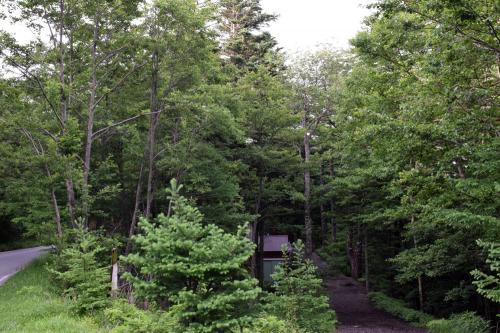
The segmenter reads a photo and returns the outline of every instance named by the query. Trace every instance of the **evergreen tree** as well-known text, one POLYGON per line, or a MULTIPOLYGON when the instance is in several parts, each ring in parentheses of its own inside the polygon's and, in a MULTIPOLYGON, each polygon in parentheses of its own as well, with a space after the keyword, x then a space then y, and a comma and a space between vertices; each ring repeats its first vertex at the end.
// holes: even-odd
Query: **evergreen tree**
POLYGON ((292 328, 308 333, 318 332, 319 333, 330 333, 334 329, 336 321, 334 312, 330 309, 328 297, 322 294, 322 280, 318 275, 316 266, 308 259, 306 259, 304 245, 300 240, 293 244, 293 249, 290 254, 288 247, 283 249, 284 261, 273 275, 274 287, 275 291, 268 298, 269 304, 267 306, 270 312, 275 314, 280 318, 284 318, 286 322, 290 324, 292 328))
POLYGON ((124 277, 134 284, 134 291, 139 298, 150 300, 164 306, 170 304, 170 312, 176 317, 182 329, 178 332, 227 332, 249 326, 254 316, 255 302, 260 292, 256 280, 250 278, 244 266, 254 250, 253 244, 245 238, 243 228, 235 235, 226 233, 216 225, 202 225, 203 217, 200 212, 189 204, 188 200, 178 194, 180 189, 173 180, 169 191, 172 207, 172 216, 159 215, 155 221, 141 219, 139 226, 142 232, 133 239, 138 251, 123 259, 138 269, 138 275, 128 274, 124 277))
POLYGON ((268 14, 264 13, 259 0, 218 0, 219 12, 219 30, 221 31, 222 45, 222 54, 228 61, 231 64, 241 71, 255 70, 261 65, 265 67, 275 74, 282 67, 281 60, 278 55, 276 47, 277 43, 273 37, 267 32, 263 32, 261 29, 276 19, 275 15, 268 14))

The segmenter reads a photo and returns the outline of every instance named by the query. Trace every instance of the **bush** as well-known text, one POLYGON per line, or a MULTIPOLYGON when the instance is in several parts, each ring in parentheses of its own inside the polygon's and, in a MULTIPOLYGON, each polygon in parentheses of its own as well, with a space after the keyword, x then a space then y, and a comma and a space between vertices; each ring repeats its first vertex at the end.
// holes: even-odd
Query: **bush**
POLYGON ((427 325, 428 330, 429 328, 429 333, 488 333, 490 330, 489 323, 482 318, 471 312, 465 312, 465 313, 454 315, 447 319, 431 320, 427 325))
POLYGON ((183 327, 177 332, 218 332, 230 332, 234 329, 252 326, 255 316, 257 298, 261 291, 257 286, 257 281, 250 277, 245 265, 254 251, 254 245, 246 238, 246 228, 241 228, 237 235, 227 233, 215 225, 206 225, 202 223, 203 217, 197 209, 189 205, 187 200, 178 194, 177 184, 173 181, 170 193, 173 216, 158 215, 156 221, 140 220, 141 233, 134 238, 137 252, 123 259, 138 269, 138 275, 124 274, 125 278, 133 283, 134 291, 138 298, 149 300, 169 308, 168 312, 183 327))
POLYGON ((58 284, 64 289, 64 295, 73 300, 71 309, 80 314, 92 313, 107 306, 109 301, 108 296, 110 289, 110 272, 108 267, 100 263, 99 258, 106 250, 101 244, 101 238, 98 234, 86 231, 81 225, 75 232, 73 241, 66 247, 62 249, 60 253, 49 266, 49 270, 58 284))
POLYGON ((432 316, 417 310, 409 308, 400 300, 392 298, 380 292, 373 292, 369 294, 369 299, 373 302, 376 308, 383 310, 391 314, 415 325, 421 327, 425 327, 427 323, 433 319, 432 316))
POLYGON ((177 324, 169 313, 162 313, 154 310, 146 311, 142 310, 122 299, 118 299, 113 302, 109 308, 105 309, 104 315, 107 326, 111 329, 110 333, 169 333, 175 331, 177 324))
MULTIPOLYGON (((303 333, 303 331, 293 327, 290 324, 283 320, 271 315, 265 314, 255 320, 253 326, 243 331, 245 333, 303 333)), ((238 330, 233 333, 240 333, 238 330)))
POLYGON ((475 280, 473 283, 477 288, 478 293, 490 300, 497 303, 500 303, 500 243, 492 243, 477 241, 478 245, 482 247, 487 253, 487 257, 486 262, 489 266, 491 273, 490 275, 477 269, 471 272, 471 273, 475 280))
POLYGON ((266 307, 269 313, 273 314, 285 321, 289 329, 296 332, 317 333, 331 333, 334 329, 336 322, 335 314, 330 308, 327 296, 322 294, 322 280, 318 276, 316 266, 309 260, 305 258, 304 251, 304 247, 303 242, 299 241, 295 243, 291 256, 286 250, 282 251, 285 258, 284 264, 278 266, 276 273, 273 274, 275 292, 270 294, 267 298, 268 303, 266 307))

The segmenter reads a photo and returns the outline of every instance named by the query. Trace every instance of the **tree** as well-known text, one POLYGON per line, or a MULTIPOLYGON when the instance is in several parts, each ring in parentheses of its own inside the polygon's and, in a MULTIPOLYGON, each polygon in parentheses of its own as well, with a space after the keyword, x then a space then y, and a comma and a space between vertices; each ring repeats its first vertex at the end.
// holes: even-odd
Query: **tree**
POLYGON ((395 272, 382 272, 372 264, 372 280, 392 281, 393 273, 401 284, 385 288, 404 295, 427 310, 444 313, 471 308, 487 313, 492 305, 486 300, 477 301, 469 272, 474 268, 486 266, 475 241, 482 238, 492 242, 498 235, 498 223, 493 176, 499 168, 491 154, 498 144, 498 134, 493 128, 494 100, 498 94, 493 82, 498 81, 496 51, 490 44, 494 43, 496 30, 489 27, 489 21, 498 15, 492 5, 477 2, 395 1, 380 1, 375 5, 376 13, 367 20, 370 29, 359 34, 353 41, 358 59, 349 77, 341 108, 335 120, 337 128, 331 131, 339 140, 338 151, 342 161, 337 167, 335 184, 338 220, 354 221, 376 235, 381 235, 386 242, 377 242, 376 253, 372 260, 381 263, 394 256, 395 272), (450 306, 442 307, 444 301, 450 306))
POLYGON ((129 255, 124 260, 138 269, 138 275, 126 274, 126 279, 133 283, 135 292, 138 297, 152 301, 164 306, 170 304, 170 312, 176 316, 184 332, 229 332, 233 329, 247 327, 253 319, 254 304, 261 290, 256 286, 257 281, 249 277, 244 265, 254 251, 254 245, 244 236, 245 228, 240 229, 237 235, 224 232, 221 228, 211 224, 202 225, 203 217, 200 212, 189 204, 188 200, 178 194, 180 189, 173 179, 169 195, 172 205, 172 215, 166 216, 161 213, 154 222, 144 218, 138 223, 142 233, 133 238, 138 252, 129 255))
POLYGON ((260 4, 260 0, 218 0, 219 12, 218 19, 222 42, 222 54, 230 64, 234 65, 239 71, 255 71, 260 65, 266 68, 272 73, 276 73, 282 66, 281 61, 276 49, 277 41, 267 32, 262 32, 262 28, 276 19, 275 15, 264 13, 260 4))
POLYGON ((311 171, 312 167, 311 152, 311 146, 321 127, 328 123, 328 119, 333 115, 335 107, 334 103, 340 83, 340 78, 347 68, 347 64, 342 60, 342 55, 328 50, 323 50, 314 54, 310 54, 296 60, 290 75, 290 82, 294 90, 295 95, 293 109, 301 118, 300 127, 302 131, 302 141, 300 145, 300 151, 303 159, 304 195, 304 230, 306 255, 311 255, 313 248, 313 224, 311 216, 311 171))
POLYGON ((284 263, 279 265, 277 271, 272 275, 274 283, 275 292, 269 295, 267 309, 279 318, 283 318, 295 329, 302 330, 307 333, 310 332, 329 333, 334 329, 336 321, 334 312, 330 309, 328 297, 322 294, 322 280, 318 275, 316 266, 310 260, 305 258, 304 244, 300 241, 296 241, 293 246, 291 254, 287 248, 283 249, 284 263))
POLYGON ((487 250, 487 256, 486 263, 490 265, 490 269, 493 274, 487 274, 477 269, 471 272, 474 278, 473 284, 477 287, 478 293, 491 300, 496 303, 500 303, 500 248, 498 244, 492 243, 485 243, 479 241, 478 244, 487 250))

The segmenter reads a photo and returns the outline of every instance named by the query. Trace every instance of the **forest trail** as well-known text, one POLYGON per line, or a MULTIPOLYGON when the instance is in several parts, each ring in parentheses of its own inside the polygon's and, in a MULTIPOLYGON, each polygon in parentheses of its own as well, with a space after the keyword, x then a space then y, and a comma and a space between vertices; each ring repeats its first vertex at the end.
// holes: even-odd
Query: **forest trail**
POLYGON ((340 323, 336 333, 425 333, 426 329, 417 328, 384 312, 373 307, 362 284, 349 277, 344 276, 340 276, 335 278, 329 278, 326 282, 332 308, 336 311, 337 317, 340 323))

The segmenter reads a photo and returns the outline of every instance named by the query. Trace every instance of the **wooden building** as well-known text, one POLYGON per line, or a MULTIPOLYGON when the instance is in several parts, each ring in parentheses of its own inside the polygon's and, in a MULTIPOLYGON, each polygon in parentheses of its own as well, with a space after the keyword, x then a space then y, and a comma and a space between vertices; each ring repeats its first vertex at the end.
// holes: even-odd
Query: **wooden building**
POLYGON ((268 284, 272 282, 271 275, 276 271, 276 266, 283 262, 284 260, 282 252, 282 247, 285 246, 291 252, 291 246, 288 235, 265 235, 263 238, 263 244, 261 258, 262 271, 261 280, 264 284, 268 284))

